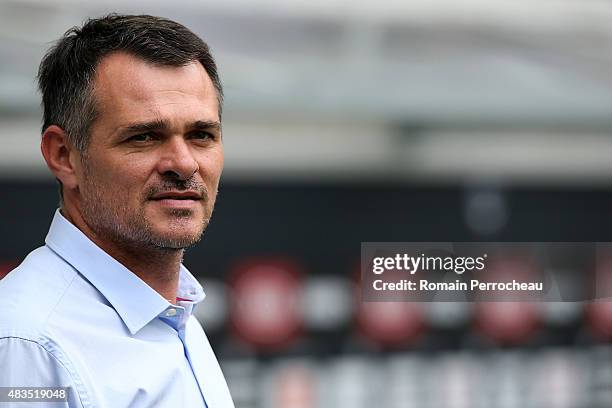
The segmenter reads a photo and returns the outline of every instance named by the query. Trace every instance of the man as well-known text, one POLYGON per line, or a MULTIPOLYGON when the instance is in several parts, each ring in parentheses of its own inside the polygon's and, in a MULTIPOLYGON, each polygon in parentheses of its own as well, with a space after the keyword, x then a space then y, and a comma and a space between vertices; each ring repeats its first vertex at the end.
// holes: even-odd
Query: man
POLYGON ((12 391, 28 387, 70 387, 65 407, 234 407, 216 358, 200 325, 192 315, 194 307, 205 297, 200 285, 181 263, 185 248, 197 243, 211 218, 223 164, 221 129, 222 89, 213 58, 204 42, 185 27, 170 20, 149 16, 109 15, 68 31, 42 60, 38 76, 45 111, 41 148, 46 163, 60 184, 61 204, 54 217, 44 246, 30 253, 24 262, 0 281, 0 387, 11 387, 12 391))

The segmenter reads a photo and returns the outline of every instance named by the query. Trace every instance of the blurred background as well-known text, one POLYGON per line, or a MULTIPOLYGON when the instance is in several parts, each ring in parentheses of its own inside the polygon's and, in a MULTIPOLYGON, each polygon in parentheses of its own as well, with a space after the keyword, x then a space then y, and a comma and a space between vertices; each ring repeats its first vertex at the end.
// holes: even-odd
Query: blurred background
POLYGON ((74 0, 0 0, 0 275, 42 243, 58 201, 56 189, 39 152, 41 114, 34 76, 44 52, 64 31, 88 18, 111 12, 148 13, 176 19, 198 33, 210 44, 219 66, 227 95, 223 119, 227 164, 213 221, 201 243, 187 253, 185 263, 201 281, 208 296, 197 312, 221 360, 237 407, 505 407, 612 407, 612 308, 609 303, 364 303, 359 300, 359 258, 361 241, 612 241, 612 2, 593 0, 387 0, 360 2, 334 0, 299 2, 272 0, 174 1, 148 0, 82 2, 74 0))

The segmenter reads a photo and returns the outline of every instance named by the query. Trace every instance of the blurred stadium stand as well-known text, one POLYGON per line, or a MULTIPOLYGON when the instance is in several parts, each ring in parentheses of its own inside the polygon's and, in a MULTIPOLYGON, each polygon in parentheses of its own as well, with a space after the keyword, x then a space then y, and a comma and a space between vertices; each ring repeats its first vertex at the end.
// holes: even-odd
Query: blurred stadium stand
POLYGON ((159 0, 107 1, 90 4, 69 0, 0 0, 0 266, 0 276, 42 242, 57 202, 56 188, 39 154, 40 112, 34 78, 38 63, 52 41, 85 18, 113 11, 157 14, 176 19, 198 32, 211 44, 219 63, 227 95, 224 116, 226 167, 215 216, 202 242, 187 253, 185 263, 201 279, 208 296, 198 313, 223 363, 237 407, 488 407, 595 408, 612 406, 612 321, 609 304, 547 303, 490 308, 489 324, 482 324, 482 313, 472 304, 440 303, 360 303, 357 289, 360 242, 370 241, 612 241, 612 2, 598 0, 511 1, 507 0, 429 0, 368 2, 364 4, 335 0, 292 3, 275 0, 166 3, 159 0))

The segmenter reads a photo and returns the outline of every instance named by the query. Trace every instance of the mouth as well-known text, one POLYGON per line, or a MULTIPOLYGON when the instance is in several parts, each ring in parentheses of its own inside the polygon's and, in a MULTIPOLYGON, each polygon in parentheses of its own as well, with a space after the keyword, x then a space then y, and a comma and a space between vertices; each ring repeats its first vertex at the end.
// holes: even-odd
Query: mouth
POLYGON ((200 205, 203 200, 203 196, 198 191, 168 191, 156 194, 150 198, 150 201, 168 210, 186 210, 193 211, 200 205))
POLYGON ((157 201, 175 200, 178 201, 198 201, 202 200, 202 196, 199 192, 195 191, 166 191, 168 192, 159 193, 154 195, 150 200, 157 201))

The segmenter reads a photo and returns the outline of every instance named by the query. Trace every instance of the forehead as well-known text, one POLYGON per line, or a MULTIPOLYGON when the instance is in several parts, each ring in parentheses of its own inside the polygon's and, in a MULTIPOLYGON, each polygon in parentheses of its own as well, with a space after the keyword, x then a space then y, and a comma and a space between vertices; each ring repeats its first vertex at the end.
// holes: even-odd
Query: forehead
POLYGON ((102 122, 113 122, 108 125, 144 120, 159 119, 175 122, 200 120, 219 121, 217 93, 210 78, 200 63, 195 61, 184 66, 169 66, 152 64, 142 59, 126 53, 113 53, 103 58, 97 68, 94 83, 94 92, 98 114, 98 120, 102 122))

